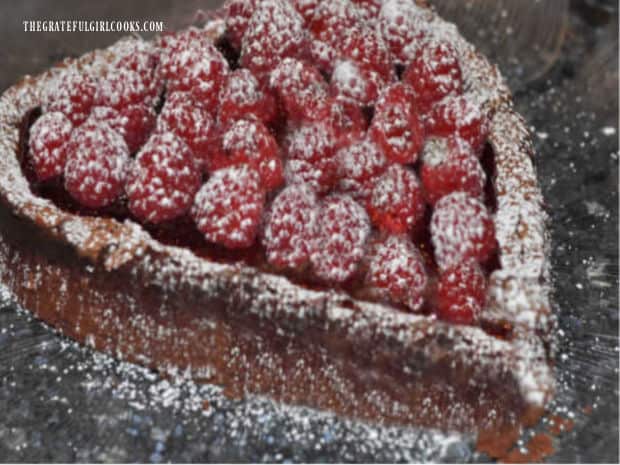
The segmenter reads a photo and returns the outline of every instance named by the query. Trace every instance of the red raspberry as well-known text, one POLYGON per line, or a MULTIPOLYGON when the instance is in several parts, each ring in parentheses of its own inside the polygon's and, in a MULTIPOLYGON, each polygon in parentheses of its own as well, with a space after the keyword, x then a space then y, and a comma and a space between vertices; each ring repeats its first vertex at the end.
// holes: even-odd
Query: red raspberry
POLYGON ((216 111, 220 91, 226 81, 228 70, 228 64, 223 56, 212 43, 201 44, 200 42, 191 42, 189 46, 173 54, 171 58, 170 69, 171 74, 168 79, 167 92, 189 92, 193 99, 194 104, 201 105, 213 113, 216 111))
POLYGON ((170 33, 166 32, 157 37, 157 45, 160 53, 159 56, 160 61, 158 71, 162 78, 167 79, 173 78, 177 73, 178 70, 174 61, 174 57, 184 52, 194 48, 209 48, 213 45, 212 40, 205 29, 199 29, 193 26, 177 32, 170 33))
POLYGON ((436 261, 440 269, 444 270, 469 258, 474 259, 481 263, 489 259, 496 247, 494 223, 484 204, 479 200, 471 197, 463 192, 455 192, 443 197, 436 203, 430 224, 431 238, 434 248, 436 261))
POLYGON ((30 154, 35 173, 40 181, 44 181, 62 175, 66 161, 66 150, 72 127, 70 120, 63 114, 59 112, 52 112, 43 115, 37 119, 30 129, 29 142, 30 154))
POLYGON ((217 140, 215 124, 210 114, 203 106, 195 106, 190 95, 182 92, 174 92, 168 96, 157 121, 157 132, 171 132, 178 136, 190 149, 200 168, 207 170, 209 157, 217 140))
POLYGON ((141 221, 156 224, 173 219, 182 215, 189 210, 200 184, 201 179, 199 170, 194 161, 190 150, 178 137, 171 133, 153 135, 139 152, 132 164, 128 174, 125 188, 128 198, 128 206, 132 213, 141 221))
POLYGON ((471 147, 459 138, 452 137, 448 138, 430 139, 426 144, 423 151, 423 163, 420 171, 420 175, 425 192, 427 201, 431 204, 435 204, 440 198, 452 192, 462 191, 475 198, 482 198, 484 193, 484 187, 486 179, 486 175, 480 163, 473 153, 471 147))
POLYGON ((95 97, 95 104, 98 106, 107 106, 119 110, 128 105, 142 104, 153 105, 153 100, 152 89, 150 89, 144 80, 137 72, 130 69, 120 68, 110 73, 104 78, 99 81, 95 97))
POLYGON ((78 126, 84 122, 88 116, 93 105, 96 89, 96 84, 92 77, 85 73, 71 69, 65 71, 57 77, 53 84, 48 90, 45 100, 44 112, 61 112, 69 119, 74 126, 78 126))
POLYGON ((129 160, 129 154, 127 146, 122 137, 106 124, 86 123, 72 132, 67 148, 67 161, 64 172, 65 187, 69 194, 83 206, 91 208, 98 208, 106 206, 114 202, 121 193, 126 174, 126 166, 129 160))
POLYGON ((262 187, 268 190, 272 190, 280 186, 283 181, 283 171, 278 144, 267 128, 261 122, 246 120, 238 120, 224 134, 222 138, 222 153, 214 157, 210 164, 212 170, 235 165, 247 164, 258 172, 262 187))
POLYGON ((408 64, 412 58, 410 54, 413 44, 417 45, 425 35, 425 29, 427 21, 427 17, 423 9, 419 7, 412 0, 386 0, 383 4, 380 11, 378 21, 378 28, 383 39, 386 43, 397 63, 402 64, 408 64))
POLYGON ((196 195, 191 212, 197 227, 207 240, 231 249, 245 248, 252 245, 256 236, 263 211, 265 198, 260 182, 260 178, 257 172, 246 165, 239 165, 216 171, 200 189, 196 195))
POLYGON ((287 163, 285 170, 285 177, 288 184, 306 184, 316 192, 326 192, 332 187, 336 177, 337 167, 337 161, 335 155, 335 146, 331 131, 325 125, 318 123, 311 125, 305 125, 291 133, 286 142, 287 163))
POLYGON ((343 40, 352 28, 356 27, 360 23, 361 19, 360 13, 350 0, 342 0, 340 1, 322 1, 316 9, 312 18, 309 24, 309 29, 316 39, 323 41, 335 47, 341 46, 343 40))
POLYGON ((241 65, 249 69, 261 80, 285 58, 290 57, 301 57, 306 53, 307 45, 306 31, 304 30, 303 19, 286 0, 263 0, 257 7, 249 22, 246 32, 243 39, 240 61, 241 65))
POLYGON ((322 0, 291 0, 291 2, 295 8, 298 13, 302 16, 306 25, 310 24, 315 14, 316 10, 322 2, 322 0))
POLYGON ((403 81, 411 85, 415 93, 416 108, 419 112, 424 114, 428 113, 432 106, 447 96, 461 94, 463 85, 461 70, 455 50, 447 42, 427 42, 418 48, 412 61, 403 75, 403 81))
POLYGON ((268 262, 278 268, 289 268, 293 269, 301 267, 308 263, 313 246, 318 209, 318 200, 316 195, 307 185, 291 185, 280 192, 273 202, 266 222, 266 226, 262 241, 265 248, 268 262))
POLYGON ((276 113, 275 102, 272 96, 261 89, 258 81, 248 69, 239 69, 229 74, 227 82, 220 95, 220 104, 218 116, 219 122, 225 125, 240 119, 256 119, 264 123, 268 123, 274 118, 276 113))
POLYGON ((280 101, 290 119, 297 122, 321 119, 325 112, 328 104, 327 99, 328 95, 326 83, 318 70, 298 60, 288 58, 282 61, 273 71, 270 76, 270 85, 280 101))
POLYGON ((311 39, 308 52, 311 63, 324 73, 328 75, 332 75, 334 66, 339 56, 339 52, 331 44, 317 39, 311 39))
POLYGON ((374 104, 380 92, 386 84, 380 75, 375 72, 349 60, 339 61, 335 67, 331 79, 330 84, 331 94, 355 103, 361 106, 370 106, 374 104))
POLYGON ((130 38, 117 42, 113 47, 115 58, 115 66, 119 68, 126 68, 138 73, 145 83, 155 78, 155 69, 159 62, 159 53, 150 42, 140 39, 130 38))
POLYGON ((338 151, 337 155, 338 165, 338 176, 339 180, 338 185, 339 190, 350 195, 356 200, 365 204, 369 198, 373 187, 376 181, 382 173, 386 170, 388 163, 384 155, 374 142, 364 139, 350 145, 338 151))
POLYGON ((465 324, 472 324, 479 316, 484 306, 486 295, 486 279, 479 265, 473 260, 467 260, 445 270, 440 276, 437 291, 437 315, 442 319, 452 323, 465 324))
POLYGON ((233 47, 238 50, 241 49, 242 39, 247 29, 249 21, 253 14, 259 1, 260 0, 229 0, 225 6, 225 14, 227 37, 233 47))
POLYGON ((379 290, 393 302, 403 304, 413 311, 418 311, 424 303, 424 295, 428 280, 423 259, 418 250, 406 236, 390 236, 374 246, 369 263, 366 279, 369 285, 379 290))
POLYGON ((118 110, 108 107, 98 106, 93 108, 88 120, 97 123, 105 122, 123 137, 128 147, 130 153, 137 151, 145 142, 154 127, 156 119, 156 114, 152 108, 143 104, 135 104, 126 106, 118 110))
POLYGON ((431 136, 439 136, 446 137, 452 135, 456 135, 468 142, 476 154, 480 154, 488 136, 489 128, 489 124, 488 119, 479 106, 464 96, 449 96, 444 99, 433 107, 427 118, 425 123, 427 134, 431 136))
POLYGON ((333 131, 337 147, 342 147, 354 141, 359 139, 361 134, 365 132, 368 126, 366 118, 358 105, 350 102, 334 98, 328 99, 327 113, 325 116, 321 116, 320 120, 325 122, 333 131))
POLYGON ((351 0, 356 7, 359 15, 364 21, 373 23, 372 22, 376 20, 379 14, 382 4, 382 0, 351 0))
POLYGON ((423 128, 413 107, 411 88, 401 83, 396 83, 385 89, 378 100, 370 129, 371 136, 382 149, 389 159, 398 163, 414 163, 417 159, 423 143, 423 128))
POLYGON ((354 274, 365 251, 365 245, 370 232, 370 226, 365 209, 348 196, 339 194, 332 194, 323 200, 318 215, 316 234, 316 242, 317 246, 311 256, 311 260, 316 276, 327 282, 336 284, 344 282, 354 274))
POLYGON ((415 225, 424 217, 425 205, 421 186, 414 172, 401 165, 391 165, 375 183, 368 204, 368 210, 373 223, 381 230, 396 234, 404 233, 412 230, 415 225))
POLYGON ((340 45, 339 51, 345 57, 356 62, 360 65, 379 74, 386 82, 392 82, 395 78, 395 71, 392 65, 392 57, 386 45, 375 29, 357 27, 350 30, 340 45))

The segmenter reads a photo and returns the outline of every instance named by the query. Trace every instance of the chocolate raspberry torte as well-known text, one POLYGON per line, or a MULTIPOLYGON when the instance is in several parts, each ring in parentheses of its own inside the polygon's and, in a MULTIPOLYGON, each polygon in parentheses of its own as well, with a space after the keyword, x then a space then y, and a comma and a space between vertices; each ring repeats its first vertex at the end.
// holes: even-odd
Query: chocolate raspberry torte
POLYGON ((262 394, 287 403, 307 405, 362 419, 469 431, 521 422, 539 416, 555 390, 552 371, 553 321, 549 306, 545 221, 528 132, 496 67, 491 65, 428 5, 406 0, 230 0, 206 25, 164 35, 150 42, 132 38, 59 65, 36 77, 27 77, 4 93, 0 101, 0 279, 12 290, 18 302, 64 334, 123 359, 224 386, 230 395, 262 394))

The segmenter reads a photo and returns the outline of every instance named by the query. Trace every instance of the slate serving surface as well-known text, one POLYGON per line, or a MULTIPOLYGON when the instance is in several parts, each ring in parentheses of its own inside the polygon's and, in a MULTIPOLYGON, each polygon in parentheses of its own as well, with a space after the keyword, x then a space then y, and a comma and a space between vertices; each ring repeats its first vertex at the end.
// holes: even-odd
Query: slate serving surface
MULTIPOLYGON (((532 126, 537 155, 536 164, 551 218, 552 270, 560 329, 558 368, 560 390, 553 409, 564 418, 574 419, 575 429, 554 439, 556 453, 546 460, 568 462, 618 462, 618 7, 615 1, 588 1, 549 0, 545 2, 504 0, 459 2, 437 1, 440 12, 457 23, 465 35, 501 67, 515 94, 516 105, 532 126)), ((229 401, 214 387, 182 382, 172 384, 143 369, 118 362, 65 340, 15 305, 4 291, 0 291, 0 460, 8 462, 132 462, 261 461, 304 462, 468 461, 489 461, 474 451, 472 438, 414 429, 384 428, 345 420, 301 408, 286 408, 262 399, 229 401)), ((0 4, 0 90, 8 87, 25 73, 36 74, 65 56, 79 54, 114 42, 120 35, 105 33, 23 33, 23 19, 162 19, 169 30, 193 22, 196 9, 207 10, 218 2, 161 0, 87 3, 74 0, 47 2, 30 0, 0 4)), ((526 443, 533 430, 523 436, 526 443)))

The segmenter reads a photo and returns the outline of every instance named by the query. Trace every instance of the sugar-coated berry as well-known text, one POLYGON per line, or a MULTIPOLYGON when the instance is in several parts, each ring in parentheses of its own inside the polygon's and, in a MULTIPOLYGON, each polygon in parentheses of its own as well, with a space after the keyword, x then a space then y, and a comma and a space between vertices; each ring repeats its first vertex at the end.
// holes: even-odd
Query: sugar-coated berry
POLYGON ((253 244, 258 230, 264 207, 265 197, 258 173, 247 165, 239 165, 219 170, 213 173, 209 179, 200 189, 196 195, 191 213, 198 229, 208 241, 218 244, 230 249, 247 248, 253 244))
POLYGON ((341 1, 322 1, 315 10, 308 27, 315 38, 337 47, 342 45, 342 42, 351 29, 355 27, 361 20, 360 12, 350 0, 343 0, 341 1))
POLYGON ((382 149, 387 157, 394 162, 401 163, 413 163, 417 160, 423 144, 424 138, 423 127, 413 106, 411 87, 401 83, 396 83, 386 88, 381 95, 377 103, 374 116, 369 131, 373 139, 382 149))
POLYGON ((332 95, 351 101, 361 106, 370 106, 374 104, 384 86, 386 85, 384 80, 378 73, 351 60, 342 60, 337 63, 333 71, 330 82, 330 88, 332 95))
POLYGON ((113 129, 122 135, 129 149, 130 153, 137 151, 144 143, 155 126, 156 116, 154 111, 151 107, 144 104, 126 105, 118 110, 110 107, 100 106, 93 107, 87 121, 98 123, 106 123, 113 129))
POLYGON ((249 22, 242 41, 242 47, 240 62, 242 66, 249 69, 261 80, 286 57, 299 58, 305 55, 308 47, 308 40, 303 19, 287 0, 263 0, 257 6, 249 22))
POLYGON ((95 93, 97 88, 95 80, 87 73, 77 71, 73 69, 67 69, 57 76, 52 84, 47 90, 43 107, 45 112, 61 112, 71 121, 74 126, 78 126, 84 122, 88 116, 94 103, 95 93))
POLYGON ((479 106, 464 95, 460 96, 448 96, 434 106, 428 115, 425 121, 426 132, 430 136, 437 136, 444 137, 455 135, 468 142, 476 154, 480 154, 487 139, 489 130, 489 122, 487 116, 479 106))
POLYGON ((225 5, 226 34, 228 39, 234 48, 239 49, 241 48, 242 39, 248 26, 249 21, 253 14, 260 0, 228 0, 225 5))
POLYGON ((381 291, 392 302, 405 305, 412 311, 418 311, 424 303, 424 296, 428 281, 423 259, 416 247, 407 236, 396 235, 386 237, 373 246, 370 255, 366 280, 370 286, 381 291))
POLYGON ((173 219, 182 215, 188 211, 193 201, 194 196, 200 185, 200 172, 194 161, 190 150, 178 137, 171 133, 153 135, 138 153, 129 170, 125 187, 130 211, 141 221, 156 224, 173 219))
POLYGON ((65 187, 71 196, 83 206, 90 208, 97 208, 104 207, 114 202, 122 192, 126 174, 126 166, 129 160, 129 152, 126 144, 121 135, 104 123, 86 123, 73 131, 67 146, 67 160, 64 171, 65 187))
POLYGON ((495 230, 493 220, 483 203, 463 192, 454 192, 443 197, 436 203, 430 224, 431 238, 434 249, 436 261, 440 269, 444 270, 467 259, 472 258, 482 263, 489 259, 496 248, 495 230))
POLYGON ((336 180, 337 168, 337 160, 335 154, 335 145, 330 128, 323 124, 317 123, 303 126, 293 131, 288 137, 286 143, 286 157, 285 178, 288 184, 306 184, 316 192, 327 192, 333 185, 336 180))
POLYGON ((111 72, 103 78, 99 80, 95 95, 95 105, 110 107, 119 110, 128 105, 145 104, 152 105, 154 96, 148 82, 143 79, 138 72, 132 70, 127 68, 119 68, 111 72))
POLYGON ((408 63, 412 59, 411 52, 412 49, 417 49, 417 44, 426 36, 427 16, 422 8, 418 7, 415 2, 408 0, 386 0, 382 4, 378 19, 378 28, 384 41, 385 41, 397 63, 404 65, 408 63))
POLYGON ((468 144, 459 138, 452 137, 448 138, 433 138, 428 140, 424 146, 420 174, 427 200, 430 204, 434 204, 442 197, 452 192, 463 191, 475 198, 482 198, 484 194, 484 187, 486 180, 486 175, 479 161, 468 144))
POLYGON ((458 324, 472 324, 479 316, 484 307, 486 295, 486 279, 478 263, 474 260, 466 260, 447 269, 440 275, 437 288, 436 303, 436 312, 441 319, 458 324))
POLYGON ((207 170, 209 158, 218 141, 215 123, 209 111, 201 105, 195 105, 190 94, 181 92, 174 92, 169 94, 157 120, 157 132, 172 132, 182 140, 189 147, 195 160, 202 169, 207 170))
POLYGON ((33 167, 38 180, 43 181, 57 177, 62 175, 65 166, 67 145, 72 129, 71 121, 62 113, 58 112, 52 112, 41 115, 30 128, 29 139, 30 154, 33 167))
POLYGON ((270 73, 269 85, 279 100, 289 120, 297 122, 320 120, 324 117, 328 104, 328 87, 321 73, 315 68, 304 62, 290 58, 286 58, 270 73))
POLYGON ((416 108, 419 112, 425 114, 429 112, 433 105, 449 95, 457 95, 462 93, 462 74, 456 53, 452 46, 445 42, 430 41, 423 44, 417 49, 412 61, 403 75, 403 80, 413 88, 415 94, 416 108))
POLYGON ((424 216, 425 206, 423 191, 414 171, 401 165, 395 164, 389 167, 374 184, 368 203, 368 210, 374 225, 380 230, 395 234, 401 234, 412 230, 424 216))
POLYGON ((342 283, 354 275, 365 252, 365 247, 370 231, 370 225, 365 209, 348 196, 341 194, 332 194, 324 199, 319 210, 316 233, 316 240, 317 246, 311 256, 311 261, 315 275, 319 278, 330 283, 342 283))
POLYGON ((283 181, 283 170, 279 147, 275 139, 268 129, 261 122, 249 120, 239 120, 232 124, 222 136, 221 150, 210 159, 210 167, 211 171, 230 166, 246 164, 255 169, 259 175, 262 187, 267 190, 272 190, 280 186, 283 181))
POLYGON ((338 190, 342 192, 350 195, 356 200, 364 204, 368 201, 374 185, 389 164, 383 153, 375 143, 368 139, 362 139, 340 149, 337 154, 338 168, 338 190))
POLYGON ((190 42, 188 46, 172 54, 170 58, 170 73, 167 83, 167 92, 189 92, 195 105, 201 105, 214 114, 217 107, 219 94, 225 82, 229 71, 228 64, 220 52, 212 43, 190 42))
POLYGON ((239 69, 229 74, 227 81, 219 96, 219 104, 218 119, 221 124, 226 125, 240 119, 256 119, 264 123, 268 123, 274 118, 276 111, 275 102, 273 96, 269 93, 263 91, 258 81, 248 69, 239 69))
POLYGON ((318 199, 314 191, 304 184, 290 185, 282 190, 274 200, 267 216, 265 230, 262 238, 262 242, 265 249, 268 262, 278 268, 298 269, 308 263, 314 246, 316 222, 318 215, 318 199))

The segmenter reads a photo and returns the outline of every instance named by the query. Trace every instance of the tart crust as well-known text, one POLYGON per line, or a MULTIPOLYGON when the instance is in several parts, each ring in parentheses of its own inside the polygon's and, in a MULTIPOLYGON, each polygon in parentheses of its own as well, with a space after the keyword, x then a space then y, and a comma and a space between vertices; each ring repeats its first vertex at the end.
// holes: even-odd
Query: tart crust
MULTIPOLYGON (((245 265, 214 263, 180 247, 162 245, 135 222, 74 215, 33 194, 20 166, 29 113, 41 105, 45 90, 59 73, 70 67, 104 73, 116 46, 65 62, 36 77, 26 77, 0 97, 0 280, 8 286, 19 303, 65 335, 126 360, 153 367, 168 375, 186 375, 198 380, 223 385, 233 398, 258 393, 286 403, 307 405, 352 417, 399 424, 412 424, 466 431, 517 423, 540 415, 554 392, 552 341, 553 320, 549 303, 546 218, 532 160, 533 149, 524 121, 513 109, 511 96, 498 70, 460 36, 455 26, 446 22, 429 10, 432 31, 455 45, 462 67, 466 93, 491 114, 490 144, 494 154, 495 221, 500 251, 500 267, 490 275, 487 309, 480 327, 450 325, 429 316, 406 314, 388 306, 355 300, 340 291, 307 289, 290 282, 287 278, 262 272, 245 265)), ((207 25, 214 38, 224 30, 219 19, 207 25)))

